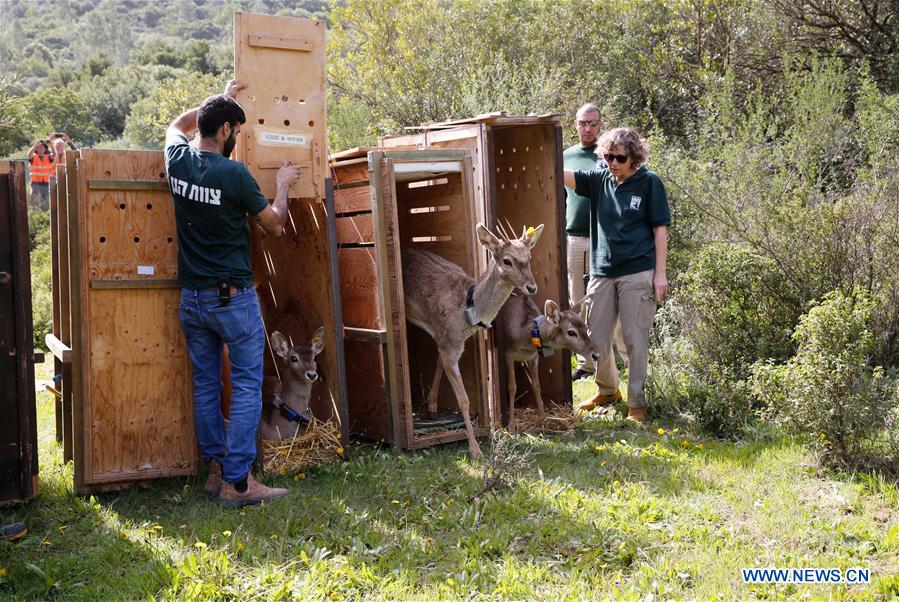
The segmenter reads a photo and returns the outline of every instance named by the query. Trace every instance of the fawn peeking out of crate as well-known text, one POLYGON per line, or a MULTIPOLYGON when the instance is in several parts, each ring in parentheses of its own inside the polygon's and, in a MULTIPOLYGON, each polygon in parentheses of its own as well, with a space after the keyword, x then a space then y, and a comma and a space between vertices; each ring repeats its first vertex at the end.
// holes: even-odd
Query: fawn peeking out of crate
POLYGON ((482 223, 476 228, 479 241, 490 253, 492 260, 477 280, 469 276, 457 265, 431 252, 410 249, 404 250, 402 258, 406 317, 408 321, 429 333, 437 345, 439 356, 427 402, 429 413, 436 413, 439 390, 444 371, 451 385, 463 417, 471 455, 477 457, 482 455, 473 430, 469 410, 469 401, 459 368, 459 361, 467 339, 480 328, 489 326, 514 289, 530 296, 537 292, 537 286, 530 268, 531 252, 543 230, 543 225, 525 230, 519 239, 511 239, 505 235, 498 237, 490 232, 482 223))
POLYGON ((316 358, 324 348, 324 327, 320 327, 314 334, 308 344, 291 345, 286 337, 278 331, 272 332, 270 342, 273 350, 280 360, 279 370, 282 383, 281 394, 276 396, 272 404, 264 404, 260 426, 261 438, 269 440, 278 440, 294 437, 301 426, 308 424, 312 417, 309 406, 312 388, 319 378, 316 362, 316 358))
POLYGON ((531 298, 513 292, 498 314, 496 325, 503 332, 505 344, 503 352, 506 368, 507 386, 509 397, 509 431, 515 433, 514 410, 517 388, 517 382, 515 374, 515 362, 523 362, 527 364, 532 390, 536 400, 538 413, 542 418, 545 414, 539 378, 539 362, 541 357, 549 356, 557 349, 568 349, 582 356, 598 359, 600 351, 589 336, 585 319, 589 309, 587 297, 568 310, 561 310, 558 304, 550 299, 545 302, 543 314, 540 314, 538 307, 531 298))

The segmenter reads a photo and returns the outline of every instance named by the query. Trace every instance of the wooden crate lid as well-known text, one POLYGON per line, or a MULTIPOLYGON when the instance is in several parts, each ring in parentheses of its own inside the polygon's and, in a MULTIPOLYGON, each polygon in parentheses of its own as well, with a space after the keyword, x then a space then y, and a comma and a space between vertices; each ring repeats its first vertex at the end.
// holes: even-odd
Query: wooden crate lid
POLYGON ((446 129, 477 124, 483 124, 495 127, 549 123, 556 124, 560 122, 560 115, 555 113, 549 113, 538 115, 532 114, 520 116, 508 116, 504 110, 496 112, 485 113, 469 118, 427 124, 403 128, 407 130, 427 130, 446 129))

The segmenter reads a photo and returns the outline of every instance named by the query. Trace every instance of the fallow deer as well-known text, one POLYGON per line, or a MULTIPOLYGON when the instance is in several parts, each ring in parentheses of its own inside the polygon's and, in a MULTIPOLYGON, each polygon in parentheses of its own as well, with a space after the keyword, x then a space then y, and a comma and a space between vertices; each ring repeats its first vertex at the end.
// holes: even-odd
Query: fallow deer
POLYGON ((260 429, 262 439, 275 440, 294 437, 303 421, 307 422, 312 418, 309 406, 312 386, 319 378, 315 357, 323 350, 324 327, 320 327, 314 334, 309 343, 291 346, 285 336, 278 331, 272 332, 270 340, 271 346, 276 355, 281 358, 279 371, 282 383, 281 393, 272 404, 264 404, 260 429))
POLYGON ((447 374, 464 420, 471 457, 481 457, 480 448, 475 437, 469 413, 470 402, 465 390, 458 363, 463 351, 466 340, 481 327, 485 327, 492 322, 514 289, 531 296, 538 290, 530 267, 531 253, 543 230, 543 225, 525 230, 519 239, 511 239, 504 234, 500 238, 491 233, 483 224, 477 224, 477 234, 480 244, 488 250, 491 256, 487 269, 476 281, 457 265, 431 252, 413 249, 404 250, 402 258, 406 319, 428 333, 435 341, 439 355, 433 382, 428 394, 427 405, 429 414, 436 415, 438 395, 443 373, 447 374))
POLYGON ((517 387, 515 373, 515 362, 523 362, 527 364, 538 413, 541 417, 545 415, 539 378, 539 359, 546 349, 568 349, 583 356, 598 359, 600 350, 590 338, 584 317, 587 307, 586 298, 568 310, 561 310, 556 302, 549 300, 545 302, 543 316, 539 311, 538 306, 529 298, 513 292, 497 316, 497 328, 503 332, 504 358, 506 365, 507 387, 509 398, 509 431, 515 432, 514 412, 517 387))

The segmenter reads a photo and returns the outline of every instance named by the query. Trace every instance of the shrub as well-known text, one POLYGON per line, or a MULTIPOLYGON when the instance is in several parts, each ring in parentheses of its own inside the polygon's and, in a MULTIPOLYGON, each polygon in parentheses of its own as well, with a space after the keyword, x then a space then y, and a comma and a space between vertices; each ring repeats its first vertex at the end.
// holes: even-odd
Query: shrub
POLYGON ((827 294, 823 300, 802 317, 792 337, 798 347, 797 354, 784 364, 760 363, 753 370, 752 384, 754 392, 767 407, 766 414, 789 431, 814 437, 827 463, 842 465, 867 463, 888 434, 896 408, 896 386, 881 367, 872 367, 868 360, 875 346, 875 338, 870 328, 875 306, 870 295, 859 289, 850 295, 837 291, 827 294))
POLYGON ((675 300, 684 306, 684 333, 690 339, 699 365, 720 366, 711 372, 722 372, 740 379, 749 376, 749 367, 759 359, 785 359, 791 354, 793 347, 790 336, 801 312, 801 303, 785 283, 773 260, 756 254, 740 246, 722 243, 707 246, 700 251, 683 276, 681 285, 676 291, 675 300))

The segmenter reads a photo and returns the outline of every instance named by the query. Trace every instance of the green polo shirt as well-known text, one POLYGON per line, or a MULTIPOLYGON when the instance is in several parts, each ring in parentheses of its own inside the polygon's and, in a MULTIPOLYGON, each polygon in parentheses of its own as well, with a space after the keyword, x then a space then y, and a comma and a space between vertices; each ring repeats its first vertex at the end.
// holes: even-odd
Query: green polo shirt
MULTIPOLYGON (((590 221, 589 213, 590 201, 589 197, 578 195, 572 188, 566 187, 566 231, 569 236, 589 237, 590 221)), ((589 171, 596 168, 598 158, 595 153, 596 145, 584 148, 577 144, 563 151, 563 168, 574 171, 589 171)))
POLYGON ((249 258, 250 236, 247 215, 257 216, 268 205, 255 180, 244 165, 214 152, 202 151, 189 146, 186 136, 171 129, 167 135, 165 150, 165 162, 169 185, 173 198, 179 246, 179 282, 184 288, 195 289, 213 288, 224 280, 234 286, 245 287, 253 286, 253 274, 249 258))
POLYGON ((655 247, 653 226, 670 225, 671 219, 667 193, 661 179, 642 165, 629 179, 619 185, 607 168, 590 171, 578 171, 574 173, 577 193, 590 198, 591 277, 619 277, 655 268, 655 247))

